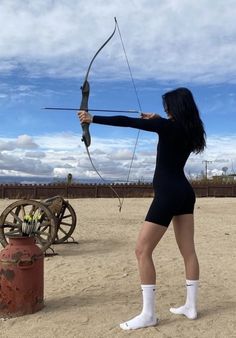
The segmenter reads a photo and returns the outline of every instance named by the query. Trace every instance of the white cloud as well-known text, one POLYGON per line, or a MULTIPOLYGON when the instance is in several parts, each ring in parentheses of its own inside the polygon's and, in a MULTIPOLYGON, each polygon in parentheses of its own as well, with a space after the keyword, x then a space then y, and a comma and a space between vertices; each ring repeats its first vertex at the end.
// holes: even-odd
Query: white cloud
MULTIPOLYGON (((183 0, 136 0, 132 1, 116 0, 109 2, 105 0, 96 1, 92 0, 84 2, 77 0, 70 1, 62 0, 54 1, 42 0, 26 1, 2 0, 0 4, 0 21, 3 28, 0 35, 0 71, 9 72, 14 71, 19 67, 28 71, 31 76, 50 75, 48 76, 74 77, 83 74, 95 52, 112 31, 113 27, 113 17, 117 16, 131 66, 136 78, 154 78, 160 80, 188 81, 202 83, 220 83, 226 80, 235 84, 236 60, 236 27, 235 23, 236 11, 235 0, 228 0, 227 4, 221 0, 212 1, 204 0, 195 1, 183 0)), ((96 61, 96 74, 100 76, 112 74, 112 78, 127 78, 127 70, 118 34, 103 51, 96 61)))
MULTIPOLYGON (((213 85, 219 83, 236 83, 236 27, 235 23, 236 11, 235 0, 228 0, 227 4, 221 0, 210 1, 204 0, 195 1, 183 0, 114 0, 109 2, 104 0, 89 0, 85 2, 78 0, 41 0, 27 1, 1 0, 0 5, 0 21, 3 28, 0 33, 0 72, 3 76, 0 85, 0 98, 6 104, 2 106, 2 135, 5 134, 7 117, 11 116, 11 134, 22 128, 22 134, 29 129, 29 123, 36 124, 38 116, 28 113, 26 108, 14 121, 13 115, 6 113, 13 102, 27 102, 27 108, 34 102, 36 106, 40 96, 47 101, 53 96, 60 97, 71 90, 65 86, 62 92, 60 85, 53 90, 46 88, 45 82, 31 77, 76 77, 83 76, 93 55, 112 31, 114 26, 113 17, 117 16, 134 77, 143 80, 152 78, 169 82, 160 85, 168 90, 177 82, 206 83, 213 85)), ((65 176, 70 172, 75 176, 95 177, 79 135, 71 133, 46 134, 51 122, 50 117, 44 127, 45 134, 33 138, 27 135, 21 135, 17 138, 1 138, 0 146, 0 175, 11 171, 20 176, 24 172, 35 175, 40 173, 65 176)), ((135 137, 116 140, 111 137, 105 140, 97 137, 93 137, 90 151, 96 166, 108 178, 127 178, 135 137)), ((221 171, 223 166, 227 166, 232 173, 236 167, 236 142, 235 135, 208 136, 208 147, 203 155, 191 156, 185 170, 190 173, 200 173, 204 168, 203 160, 209 160, 209 175, 221 171)), ((92 70, 94 79, 114 80, 128 78, 127 69, 118 33, 98 57, 92 70)), ((130 179, 151 179, 155 164, 156 142, 144 134, 140 138, 130 179)), ((214 100, 204 101, 206 113, 210 116, 220 115, 224 118, 234 115, 236 96, 234 92, 228 93, 228 101, 219 96, 226 94, 217 92, 214 100)), ((140 82, 141 90, 150 92, 159 89, 148 88, 140 82)))
MULTIPOLYGON (((33 139, 25 135, 24 140, 30 139, 33 145, 37 139, 38 150, 34 152, 30 151, 25 153, 24 149, 14 148, 3 151, 0 155, 0 174, 7 171, 14 171, 15 175, 21 175, 25 173, 33 175, 46 175, 66 177, 69 172, 75 177, 86 178, 97 178, 97 174, 94 172, 83 145, 78 146, 80 139, 77 134, 59 134, 43 135, 33 139)), ((130 166, 135 139, 127 138, 119 140, 106 139, 95 137, 90 148, 91 157, 95 166, 105 179, 126 181, 130 166)), ((217 135, 209 135, 207 141, 208 145, 206 150, 203 154, 197 155, 191 155, 186 165, 186 174, 189 176, 196 176, 201 174, 205 169, 205 160, 209 161, 208 166, 208 175, 222 174, 222 167, 228 167, 227 173, 233 172, 236 168, 236 135, 230 135, 223 136, 217 135)), ((131 169, 130 181, 135 180, 151 180, 154 172, 156 155, 156 141, 146 134, 142 134, 139 140, 134 161, 131 169)), ((4 139, 5 144, 16 144, 17 140, 10 140, 4 139)))
POLYGON ((188 175, 192 175, 196 176, 198 174, 205 173, 205 161, 208 161, 207 165, 208 175, 210 177, 216 175, 222 175, 223 171, 222 170, 223 167, 227 167, 228 169, 227 173, 236 173, 236 136, 234 135, 219 136, 215 135, 209 135, 207 141, 207 147, 204 153, 199 155, 191 155, 187 163, 186 168, 186 172, 188 175))
POLYGON ((131 159, 133 154, 131 150, 125 149, 124 150, 120 149, 117 152, 113 153, 108 156, 110 160, 129 160, 131 159))
POLYGON ((21 149, 33 149, 38 148, 38 145, 33 141, 32 137, 31 137, 27 135, 19 135, 15 140, 3 141, 0 140, 0 151, 8 150, 21 149))
POLYGON ((14 173, 16 176, 24 174, 40 176, 41 175, 52 175, 52 167, 46 163, 44 163, 40 160, 28 159, 19 154, 11 153, 13 154, 0 153, 0 174, 14 173))
POLYGON ((54 134, 46 134, 38 136, 33 137, 39 145, 40 144, 41 149, 46 149, 48 152, 51 148, 52 149, 59 151, 63 149, 64 150, 73 150, 74 152, 75 148, 78 152, 78 147, 82 147, 78 144, 80 143, 80 139, 77 134, 69 133, 56 133, 54 134))
POLYGON ((30 158, 44 158, 46 156, 44 152, 36 151, 32 152, 27 152, 25 153, 25 157, 30 158))
POLYGON ((68 156, 66 157, 62 157, 61 160, 63 161, 67 161, 72 160, 72 161, 76 160, 76 158, 72 156, 68 156))

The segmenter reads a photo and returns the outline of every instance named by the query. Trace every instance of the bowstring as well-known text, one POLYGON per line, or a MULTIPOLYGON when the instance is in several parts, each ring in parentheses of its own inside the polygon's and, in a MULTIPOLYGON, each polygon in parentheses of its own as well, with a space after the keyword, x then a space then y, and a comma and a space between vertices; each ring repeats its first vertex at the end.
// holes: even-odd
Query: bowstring
MULTIPOLYGON (((140 101, 135 83, 128 58, 123 40, 119 26, 116 17, 114 18, 115 22, 115 28, 112 34, 99 49, 95 54, 88 68, 85 78, 87 80, 90 69, 94 60, 98 54, 103 48, 111 39, 114 35, 117 27, 122 47, 126 61, 128 67, 129 73, 133 87, 138 104, 140 114, 142 111, 141 103, 140 101)), ((131 171, 133 164, 137 146, 140 133, 140 129, 138 131, 134 147, 130 164, 126 181, 128 184, 131 172, 131 171)), ((106 181, 99 172, 95 166, 91 157, 88 147, 85 145, 86 150, 91 164, 94 170, 101 179, 103 182, 107 183, 106 181)), ((114 188, 109 184, 110 189, 112 190, 118 199, 119 203, 119 211, 121 211, 124 201, 124 193, 121 201, 120 197, 114 188)))
MULTIPOLYGON (((91 164, 94 170, 100 178, 106 185, 107 183, 107 182, 100 173, 97 169, 95 165, 94 164, 89 151, 88 147, 85 144, 85 146, 87 153, 88 156, 91 164)), ((123 202, 122 204, 122 202, 120 197, 114 188, 113 188, 111 184, 108 184, 109 187, 113 192, 118 199, 119 203, 118 208, 119 206, 119 212, 121 212, 123 202)))
MULTIPOLYGON (((122 47, 127 65, 129 72, 134 91, 137 101, 139 108, 140 113, 142 112, 142 108, 138 93, 137 89, 133 76, 131 68, 127 54, 122 36, 117 19, 115 18, 114 17, 117 26, 118 32, 120 39, 122 47)), ((126 183, 127 185, 129 181, 132 168, 137 147, 140 134, 140 129, 139 129, 137 134, 133 151, 130 164, 126 181, 126 183)), ((124 200, 124 193, 122 199, 120 208, 122 208, 124 200)))

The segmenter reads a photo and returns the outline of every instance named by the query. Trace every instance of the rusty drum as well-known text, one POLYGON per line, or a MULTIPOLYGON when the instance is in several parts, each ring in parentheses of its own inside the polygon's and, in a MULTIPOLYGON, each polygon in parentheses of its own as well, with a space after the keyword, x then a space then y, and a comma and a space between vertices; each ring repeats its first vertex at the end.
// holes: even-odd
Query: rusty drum
POLYGON ((33 313, 38 311, 43 308, 44 302, 44 294, 43 296, 44 288, 44 256, 43 252, 35 243, 34 237, 9 237, 9 243, 0 253, 0 317, 4 318, 15 317, 33 313))

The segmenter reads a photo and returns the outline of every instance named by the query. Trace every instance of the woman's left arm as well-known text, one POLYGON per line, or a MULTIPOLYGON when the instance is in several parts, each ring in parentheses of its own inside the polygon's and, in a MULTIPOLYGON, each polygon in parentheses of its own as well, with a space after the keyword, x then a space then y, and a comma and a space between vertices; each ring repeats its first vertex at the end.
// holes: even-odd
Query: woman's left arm
POLYGON ((81 122, 89 123, 94 122, 92 123, 122 127, 129 127, 143 130, 148 131, 156 132, 160 132, 165 125, 167 120, 155 114, 142 113, 141 118, 133 118, 125 116, 98 116, 96 115, 92 117, 92 115, 87 112, 83 111, 82 111, 78 113, 81 122))

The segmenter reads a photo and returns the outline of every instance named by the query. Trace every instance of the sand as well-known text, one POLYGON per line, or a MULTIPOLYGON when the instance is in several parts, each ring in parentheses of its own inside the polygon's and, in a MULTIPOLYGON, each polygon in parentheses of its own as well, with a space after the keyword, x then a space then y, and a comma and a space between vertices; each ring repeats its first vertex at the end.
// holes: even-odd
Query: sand
MULTIPOLYGON (((118 212, 117 199, 77 199, 69 201, 78 215, 77 225, 73 235, 80 244, 63 244, 54 246, 57 256, 45 258, 45 308, 34 314, 0 321, 0 337, 8 338, 65 337, 101 338, 106 337, 155 337, 166 338, 170 337, 183 338, 188 337, 227 338, 236 337, 236 198, 199 198, 196 203, 195 220, 195 241, 201 269, 201 276, 199 302, 199 318, 193 321, 169 313, 169 307, 182 304, 185 297, 185 280, 183 262, 176 246, 172 224, 154 253, 154 257, 157 273, 157 311, 160 318, 159 326, 133 331, 122 331, 119 327, 119 323, 139 313, 141 306, 140 284, 134 252, 136 238, 151 199, 147 198, 133 199, 125 199, 122 213, 118 212)), ((0 200, 0 211, 13 201, 0 200)))

